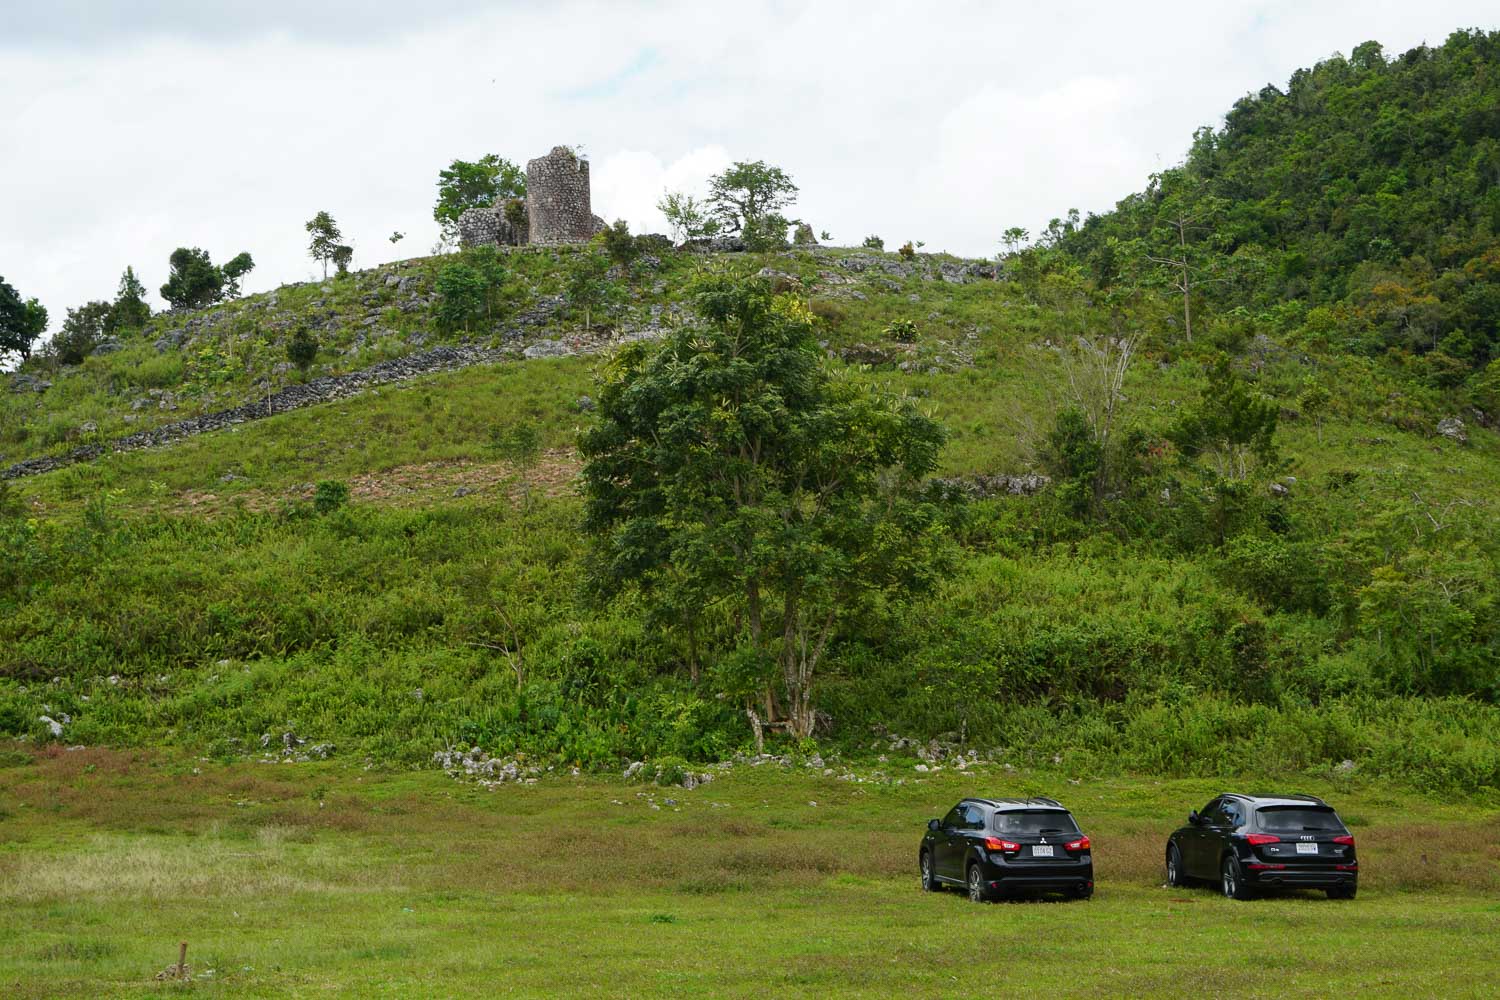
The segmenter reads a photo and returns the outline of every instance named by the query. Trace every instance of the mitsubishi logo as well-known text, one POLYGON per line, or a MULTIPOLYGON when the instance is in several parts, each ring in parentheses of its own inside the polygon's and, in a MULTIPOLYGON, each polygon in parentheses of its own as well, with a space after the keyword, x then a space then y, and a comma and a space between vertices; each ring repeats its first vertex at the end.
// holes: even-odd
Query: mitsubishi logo
POLYGON ((1040 841, 1042 845, 1047 843, 1047 842, 1045 837, 1042 837, 1040 841))

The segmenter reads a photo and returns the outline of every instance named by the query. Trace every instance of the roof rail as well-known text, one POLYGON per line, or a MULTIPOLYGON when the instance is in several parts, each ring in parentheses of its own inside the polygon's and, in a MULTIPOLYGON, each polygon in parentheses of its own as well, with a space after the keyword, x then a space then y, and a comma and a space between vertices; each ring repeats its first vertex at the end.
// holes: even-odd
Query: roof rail
POLYGON ((1061 803, 1053 798, 1044 796, 1027 797, 1027 802, 1037 802, 1054 806, 1061 808, 1061 803))

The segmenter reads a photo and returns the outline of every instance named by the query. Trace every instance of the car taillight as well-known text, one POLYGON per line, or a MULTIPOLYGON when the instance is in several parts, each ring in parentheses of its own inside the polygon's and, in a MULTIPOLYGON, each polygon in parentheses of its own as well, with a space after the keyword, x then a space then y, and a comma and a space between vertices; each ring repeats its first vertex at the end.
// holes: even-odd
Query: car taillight
POLYGON ((1065 844, 1065 849, 1071 852, 1080 852, 1090 850, 1091 846, 1090 840, 1087 836, 1083 836, 1078 839, 1069 843, 1065 844))
POLYGON ((986 849, 993 851, 998 851, 1006 853, 1012 853, 1020 850, 1019 844, 998 838, 988 837, 985 842, 986 849))
POLYGON ((1333 838, 1333 843, 1353 847, 1355 843, 1354 837, 1351 835, 1341 835, 1333 838))
POLYGON ((1273 843, 1279 843, 1281 839, 1277 836, 1268 834, 1249 834, 1246 838, 1247 842, 1253 846, 1258 846, 1273 843))

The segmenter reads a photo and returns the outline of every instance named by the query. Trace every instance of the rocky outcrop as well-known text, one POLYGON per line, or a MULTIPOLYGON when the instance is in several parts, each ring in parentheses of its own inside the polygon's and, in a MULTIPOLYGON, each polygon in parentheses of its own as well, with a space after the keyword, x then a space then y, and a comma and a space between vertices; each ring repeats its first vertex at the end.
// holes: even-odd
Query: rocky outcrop
POLYGON ((1436 429, 1438 434, 1464 446, 1468 442, 1467 429, 1463 420, 1455 415, 1441 419, 1438 423, 1436 429))
POLYGON ((940 478, 932 480, 933 484, 947 492, 973 499, 980 499, 1007 495, 1032 496, 1044 490, 1050 483, 1049 477, 1037 474, 1007 475, 1002 474, 996 475, 978 474, 966 477, 940 478))

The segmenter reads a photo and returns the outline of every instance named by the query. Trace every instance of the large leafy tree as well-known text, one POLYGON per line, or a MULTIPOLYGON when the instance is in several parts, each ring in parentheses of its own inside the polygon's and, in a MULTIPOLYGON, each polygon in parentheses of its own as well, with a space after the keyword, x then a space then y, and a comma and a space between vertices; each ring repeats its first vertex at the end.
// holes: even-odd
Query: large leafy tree
POLYGON ((175 309, 202 308, 225 299, 236 297, 240 291, 240 279, 256 266, 249 252, 242 252, 221 267, 214 265, 208 253, 200 248, 179 248, 169 256, 169 279, 160 289, 162 297, 175 309))
POLYGON ((679 329, 660 345, 634 344, 623 349, 600 375, 598 422, 582 436, 587 528, 596 543, 593 577, 605 594, 638 590, 649 606, 684 629, 693 646, 709 615, 717 621, 721 678, 737 678, 751 717, 804 737, 815 727, 814 679, 842 623, 875 605, 895 599, 932 581, 946 537, 936 509, 919 495, 916 484, 935 464, 944 432, 908 399, 886 396, 831 366, 817 346, 812 317, 802 302, 772 293, 766 281, 714 273, 702 279, 694 300, 701 322, 679 329))
POLYGON ((12 286, 0 276, 0 361, 12 355, 24 360, 30 356, 32 347, 38 337, 46 330, 48 319, 47 311, 35 298, 23 300, 12 286))
POLYGON ((710 180, 708 206, 727 232, 742 234, 749 244, 784 243, 786 230, 791 221, 781 216, 781 211, 795 201, 799 189, 784 171, 763 161, 737 162, 710 180))
POLYGON ((488 207, 500 198, 525 197, 526 181, 524 170, 512 162, 495 154, 488 154, 473 162, 456 159, 445 169, 440 170, 438 180, 438 197, 433 210, 433 219, 439 223, 444 241, 451 244, 457 241, 458 218, 468 209, 488 207))

